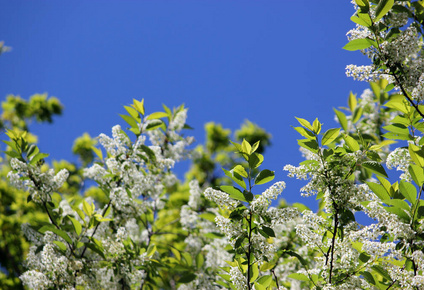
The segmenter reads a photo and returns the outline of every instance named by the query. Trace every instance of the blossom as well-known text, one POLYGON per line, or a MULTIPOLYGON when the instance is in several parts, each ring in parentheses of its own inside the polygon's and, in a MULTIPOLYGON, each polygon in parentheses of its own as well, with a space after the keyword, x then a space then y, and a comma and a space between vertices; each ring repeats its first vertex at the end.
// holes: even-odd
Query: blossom
POLYGON ((214 202, 220 207, 224 208, 228 208, 229 210, 233 210, 238 206, 239 202, 230 198, 228 194, 221 191, 210 188, 207 188, 204 194, 207 199, 214 202))
POLYGON ((277 198, 282 192, 285 188, 286 186, 285 182, 281 181, 279 182, 277 182, 269 188, 262 194, 265 198, 273 200, 276 200, 277 198))
POLYGON ((406 181, 412 181, 412 178, 408 170, 409 164, 410 166, 411 158, 408 149, 404 148, 397 148, 389 154, 386 161, 386 165, 388 169, 392 169, 395 168, 399 171, 403 171, 403 174, 399 177, 402 179, 406 181))
POLYGON ((247 288, 246 277, 243 275, 238 267, 231 267, 230 272, 230 278, 232 282, 236 289, 238 289, 243 290, 247 288))

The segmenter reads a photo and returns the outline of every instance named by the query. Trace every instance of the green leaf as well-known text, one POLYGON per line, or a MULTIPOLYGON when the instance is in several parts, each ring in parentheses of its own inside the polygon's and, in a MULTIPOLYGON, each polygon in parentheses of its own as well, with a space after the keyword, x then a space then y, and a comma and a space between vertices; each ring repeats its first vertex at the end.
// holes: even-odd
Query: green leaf
POLYGON ((156 155, 154 151, 149 147, 145 145, 141 145, 140 148, 143 151, 147 154, 148 158, 154 162, 156 162, 156 155))
POLYGON ((144 99, 141 100, 141 102, 134 99, 133 100, 133 104, 132 106, 139 112, 143 115, 145 114, 144 107, 144 99))
POLYGON ((355 0, 356 4, 360 7, 361 12, 367 13, 368 12, 370 7, 369 4, 368 0, 355 0))
POLYGON ((249 167, 251 168, 255 168, 259 167, 262 163, 264 159, 263 155, 255 152, 249 156, 249 161, 248 159, 249 167))
POLYGON ((97 148, 93 146, 91 148, 94 153, 98 156, 100 160, 103 160, 103 155, 101 149, 97 148))
POLYGON ((344 113, 333 108, 334 111, 337 117, 340 124, 345 132, 349 131, 348 130, 348 124, 346 116, 344 113))
POLYGON ((389 132, 396 133, 394 134, 408 135, 409 133, 409 129, 405 126, 406 125, 393 123, 390 125, 382 127, 389 132))
POLYGON ((415 183, 420 187, 424 184, 424 172, 423 168, 417 165, 413 164, 411 164, 408 169, 409 172, 415 183))
POLYGON ((424 148, 417 146, 411 143, 410 142, 409 147, 408 147, 411 159, 415 162, 415 164, 421 167, 424 167, 424 148))
POLYGON ((413 204, 416 201, 417 193, 415 186, 410 183, 403 181, 401 181, 399 185, 399 190, 401 193, 407 200, 413 204))
POLYGON ((373 161, 366 161, 362 163, 362 166, 367 169, 373 173, 377 175, 384 176, 382 177, 388 178, 388 176, 384 168, 380 163, 373 161))
POLYGON ((67 233, 61 230, 56 228, 55 226, 51 225, 45 225, 38 230, 39 232, 44 234, 46 231, 50 231, 54 233, 62 238, 67 242, 70 244, 72 244, 72 240, 70 238, 67 234, 67 233))
POLYGON ((340 128, 332 128, 334 129, 330 129, 325 132, 322 138, 321 144, 323 145, 327 145, 331 143, 339 136, 340 128))
POLYGON ((411 211, 410 207, 404 200, 398 199, 392 199, 388 200, 383 200, 382 202, 390 206, 391 207, 384 207, 385 210, 391 213, 395 214, 402 220, 409 223, 410 219, 410 217, 408 213, 411 211))
POLYGON ((375 12, 376 18, 375 16, 374 22, 376 22, 388 13, 394 4, 394 0, 380 0, 376 8, 375 12))
POLYGON ((353 94, 351 91, 348 98, 348 104, 351 112, 353 112, 355 109, 357 105, 357 103, 356 94, 353 94))
POLYGON ((152 130, 162 127, 164 124, 164 122, 158 119, 155 119, 148 123, 147 127, 146 125, 146 130, 152 130))
POLYGON ((248 176, 247 172, 246 171, 243 166, 239 165, 237 165, 233 168, 233 172, 235 172, 241 176, 247 178, 248 176))
POLYGON ((361 148, 360 147, 358 143, 354 138, 350 136, 345 134, 343 137, 348 147, 353 151, 357 151, 361 148))
POLYGON ((355 23, 368 28, 372 26, 372 21, 368 13, 357 13, 357 15, 353 15, 350 19, 355 23))
POLYGON ((256 281, 256 282, 261 285, 265 287, 269 287, 272 281, 272 276, 270 275, 265 275, 261 277, 256 281))
POLYGON ((79 221, 72 217, 68 215, 67 217, 69 218, 73 225, 76 233, 79 236, 81 234, 82 230, 82 226, 79 221))
POLYGON ((313 123, 313 129, 314 133, 318 135, 320 133, 322 124, 319 122, 318 118, 316 118, 313 123))
POLYGON ((362 50, 370 47, 371 46, 376 45, 376 44, 373 40, 366 38, 362 39, 354 39, 348 42, 343 48, 344 49, 350 51, 362 50))
POLYGON ((125 110, 129 113, 132 118, 133 118, 138 122, 142 121, 141 120, 139 116, 139 112, 135 109, 133 107, 125 106, 124 105, 125 110))
POLYGON ((273 237, 275 237, 275 234, 273 229, 269 227, 263 226, 262 225, 262 229, 268 236, 273 237))
POLYGON ((147 116, 146 120, 160 119, 165 117, 169 117, 169 115, 167 113, 163 112, 155 112, 153 113, 148 116, 147 116))
POLYGON ((363 108, 362 107, 358 107, 353 111, 352 122, 354 123, 358 122, 361 117, 363 112, 363 108))
POLYGON ((39 153, 39 149, 38 148, 35 144, 31 144, 27 152, 27 156, 30 158, 35 155, 39 153))
POLYGON ((198 217, 202 218, 209 221, 214 222, 215 220, 216 215, 212 213, 208 212, 204 212, 204 213, 198 215, 198 217))
POLYGON ((14 151, 10 150, 11 151, 4 151, 5 154, 13 158, 21 159, 21 155, 18 153, 14 151))
POLYGON ((193 267, 193 261, 190 253, 186 252, 182 252, 182 256, 183 258, 186 262, 187 266, 191 267, 192 265, 193 267))
POLYGON ((201 269, 204 263, 204 257, 202 253, 199 253, 196 257, 196 267, 199 269, 201 269))
POLYGON ((90 217, 92 216, 93 210, 92 212, 92 208, 84 199, 83 202, 83 209, 86 215, 90 217))
POLYGON ((298 145, 314 153, 318 153, 319 147, 318 142, 314 140, 302 139, 303 140, 298 140, 298 145))
POLYGON ((315 131, 314 130, 312 126, 309 121, 308 121, 304 119, 295 117, 302 126, 311 131, 315 131))
POLYGON ((383 277, 389 281, 393 281, 390 275, 387 271, 387 270, 382 267, 383 266, 378 265, 374 265, 370 267, 374 270, 374 271, 378 273, 383 277))
POLYGON ((253 154, 258 148, 260 144, 260 141, 258 141, 254 143, 251 149, 251 154, 253 154))
POLYGON ((385 188, 385 187, 379 184, 372 182, 366 182, 366 183, 370 188, 381 200, 390 199, 390 195, 388 191, 385 188))
POLYGON ((266 183, 273 180, 275 176, 275 174, 274 172, 267 169, 260 171, 256 178, 255 179, 255 184, 258 185, 266 183))
POLYGON ((120 114, 120 115, 124 121, 132 127, 133 127, 137 128, 138 126, 137 122, 133 117, 126 115, 120 114))
POLYGON ((390 195, 391 183, 386 179, 382 177, 378 176, 377 177, 377 178, 381 185, 382 185, 389 195, 390 195))
POLYGON ((181 277, 178 281, 180 283, 188 283, 192 281, 196 278, 196 275, 192 273, 188 273, 181 277))
POLYGON ((266 287, 263 286, 256 282, 254 282, 255 288, 255 290, 266 290, 266 287))
POLYGON ((360 272, 360 273, 365 279, 369 284, 374 285, 376 284, 374 278, 372 274, 367 271, 362 271, 364 272, 360 272))
POLYGON ((296 131, 304 137, 307 138, 311 140, 315 140, 316 138, 313 132, 310 131, 302 127, 293 127, 296 131))
POLYGON ((304 267, 307 267, 308 265, 307 261, 301 256, 293 251, 291 251, 287 250, 289 251, 284 251, 284 254, 286 254, 293 257, 296 257, 299 261, 304 267))
POLYGON ((245 182, 242 177, 238 174, 232 171, 225 170, 224 168, 221 169, 224 171, 225 175, 232 179, 232 180, 244 189, 246 189, 246 185, 245 182))
POLYGON ((408 113, 408 106, 404 101, 404 100, 403 96, 399 97, 392 97, 391 100, 387 102, 384 106, 394 109, 406 114, 408 113))
POLYGON ((250 283, 252 283, 258 278, 259 274, 259 269, 257 263, 255 263, 251 265, 250 270, 250 283))
POLYGON ((36 165, 39 160, 40 162, 40 160, 45 158, 49 156, 49 154, 43 153, 39 153, 37 154, 31 158, 30 163, 32 165, 36 165))
POLYGON ((252 148, 250 144, 244 139, 243 140, 241 145, 241 149, 240 153, 247 153, 245 154, 250 155, 252 150, 252 148))
POLYGON ((245 202, 247 202, 247 201, 243 193, 237 188, 233 186, 229 186, 223 185, 225 186, 220 186, 220 189, 225 192, 228 193, 231 198, 245 202))
POLYGON ((291 278, 296 280, 305 281, 309 281, 309 279, 306 275, 298 273, 293 273, 289 275, 286 277, 291 278))
MULTIPOLYGON (((104 250, 102 246, 101 247, 101 243, 99 244, 93 241, 94 242, 88 242, 84 243, 85 246, 90 249, 94 252, 101 256, 101 257, 105 259, 106 258, 104 252, 103 252, 104 250)), ((94 238, 91 239, 94 240, 94 238)))
POLYGON ((65 244, 59 241, 53 241, 53 243, 57 245, 61 251, 66 252, 66 250, 67 248, 65 244))

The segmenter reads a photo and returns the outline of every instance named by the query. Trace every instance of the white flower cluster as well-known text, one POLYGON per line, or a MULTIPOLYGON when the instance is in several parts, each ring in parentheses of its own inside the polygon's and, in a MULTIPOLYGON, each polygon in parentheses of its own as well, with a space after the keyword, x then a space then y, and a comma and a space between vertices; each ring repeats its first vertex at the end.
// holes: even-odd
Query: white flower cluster
POLYGON ((241 290, 247 289, 247 283, 246 281, 247 279, 242 273, 238 267, 231 267, 230 272, 230 278, 235 288, 241 290))
POLYGON ((228 240, 227 238, 223 238, 221 239, 215 239, 213 240, 209 243, 204 246, 202 250, 207 252, 205 256, 205 262, 206 268, 218 269, 219 267, 223 267, 228 264, 224 261, 228 261, 232 260, 232 255, 225 250, 226 245, 228 244, 228 240))
POLYGON ((234 247, 235 242, 236 238, 240 237, 243 233, 243 229, 241 225, 241 223, 235 223, 233 222, 229 219, 219 215, 215 217, 215 221, 217 226, 224 235, 229 239, 232 246, 234 247))
POLYGON ((190 191, 189 189, 190 195, 188 204, 192 209, 196 209, 200 206, 201 200, 201 190, 199 186, 199 184, 197 180, 192 180, 189 184, 190 191))
POLYGON ((191 230, 197 227, 198 220, 199 220, 197 216, 197 212, 193 211, 190 206, 186 205, 183 205, 180 212, 180 222, 184 230, 190 231, 191 230))
MULTIPOLYGON (((422 38, 412 21, 408 27, 409 19, 408 11, 396 12, 391 11, 384 18, 379 20, 389 26, 389 30, 380 31, 377 36, 368 28, 358 25, 347 33, 348 40, 361 39, 369 39, 374 40, 379 46, 378 50, 373 46, 361 51, 370 58, 374 59, 380 58, 384 63, 386 69, 378 69, 374 64, 365 66, 349 65, 346 68, 346 75, 360 81, 375 81, 381 78, 387 79, 391 83, 396 83, 396 88, 399 89, 399 84, 392 74, 394 70, 401 69, 403 74, 398 77, 404 88, 408 91, 413 92, 413 97, 418 100, 422 99, 423 92, 420 79, 424 71, 424 61, 421 52, 423 44, 422 38), (399 30, 400 33, 388 38, 391 33, 399 30)), ((375 15, 375 6, 371 6, 369 13, 373 18, 375 15)), ((404 10, 412 9, 405 4, 407 2, 401 2, 404 10)), ((355 4, 355 10, 361 9, 355 4)), ((374 23, 374 27, 377 27, 377 23, 374 23)))
POLYGON ((239 203, 239 202, 229 197, 229 195, 219 190, 216 190, 212 188, 207 188, 204 193, 205 197, 209 200, 214 202, 221 208, 228 208, 230 211, 235 209, 239 203))
POLYGON ((182 130, 186 122, 187 116, 187 109, 183 109, 177 113, 171 121, 169 125, 169 129, 172 130, 177 131, 177 132, 182 130))
POLYGON ((264 192, 263 193, 262 195, 266 198, 272 200, 276 200, 285 188, 286 186, 285 182, 281 181, 279 182, 277 182, 274 184, 264 192))
POLYGON ((397 148, 389 154, 386 161, 386 165, 388 169, 391 169, 396 168, 396 170, 404 172, 400 175, 400 179, 407 181, 412 181, 412 178, 408 170, 408 168, 412 160, 411 159, 408 149, 398 147, 400 148, 397 148))
POLYGON ((39 203, 49 201, 51 194, 59 189, 66 181, 70 173, 65 169, 60 170, 56 175, 52 168, 45 172, 42 172, 39 167, 24 163, 15 158, 12 158, 10 163, 13 170, 7 174, 11 184, 15 187, 19 189, 28 191, 34 201, 39 203))
POLYGON ((75 277, 74 273, 82 268, 82 263, 79 261, 72 261, 62 255, 57 253, 55 244, 49 242, 43 246, 42 251, 36 254, 36 247, 32 246, 29 251, 26 262, 26 266, 30 269, 22 275, 20 277, 22 283, 32 289, 48 289, 52 287, 58 287, 56 288, 66 287, 73 284, 75 281, 75 277))

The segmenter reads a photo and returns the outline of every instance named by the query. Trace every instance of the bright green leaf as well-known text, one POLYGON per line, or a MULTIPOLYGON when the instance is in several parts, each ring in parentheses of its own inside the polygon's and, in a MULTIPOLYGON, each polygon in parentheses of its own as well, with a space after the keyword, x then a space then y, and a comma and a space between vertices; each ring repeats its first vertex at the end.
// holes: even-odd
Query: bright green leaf
POLYGON ((334 129, 330 129, 325 132, 322 138, 321 144, 323 145, 327 145, 331 143, 339 136, 340 128, 332 128, 334 129))
POLYGON ((354 138, 350 136, 345 134, 343 137, 348 147, 353 151, 357 151, 361 148, 360 147, 358 143, 354 138))
POLYGON ((350 51, 362 50, 374 45, 375 43, 373 40, 366 38, 362 39, 354 39, 347 43, 343 48, 344 49, 350 51))
POLYGON ((81 234, 82 230, 82 226, 79 221, 72 217, 68 215, 67 217, 70 219, 74 227, 75 231, 78 236, 81 234))
POLYGON ((363 167, 369 170, 373 173, 377 175, 379 175, 388 178, 388 176, 383 166, 379 163, 375 161, 366 161, 362 163, 362 165, 363 167))
POLYGON ((376 8, 375 13, 376 16, 375 17, 374 22, 376 22, 388 13, 394 4, 394 0, 380 0, 376 8))
POLYGON ((237 165, 233 168, 233 172, 235 172, 241 176, 247 178, 248 176, 247 172, 246 171, 242 165, 237 165))
POLYGON ((348 130, 348 124, 346 116, 344 113, 335 109, 333 109, 336 114, 337 117, 340 124, 345 132, 349 131, 348 130))
POLYGON ((237 188, 233 186, 229 186, 225 185, 224 186, 220 186, 220 189, 225 192, 228 193, 231 198, 245 202, 247 201, 243 193, 237 188))
POLYGON ((275 176, 275 174, 274 172, 267 169, 260 171, 256 178, 255 179, 255 184, 258 185, 266 183, 273 180, 275 176))
POLYGON ((302 126, 311 131, 315 131, 314 130, 312 126, 309 121, 308 121, 304 119, 295 117, 302 126))

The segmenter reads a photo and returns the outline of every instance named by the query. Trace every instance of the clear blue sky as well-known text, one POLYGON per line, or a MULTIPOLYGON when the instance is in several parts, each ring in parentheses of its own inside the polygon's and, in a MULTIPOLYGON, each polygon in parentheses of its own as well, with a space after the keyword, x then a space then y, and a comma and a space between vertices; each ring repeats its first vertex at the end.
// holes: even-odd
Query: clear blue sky
POLYGON ((300 136, 289 126, 297 124, 295 116, 312 120, 317 116, 327 129, 336 126, 331 108, 345 105, 349 91, 360 93, 367 85, 345 77, 344 69, 347 64, 361 64, 367 61, 361 54, 341 50, 347 41, 345 35, 354 25, 349 19, 354 11, 350 1, 285 0, 239 1, 222 0, 176 1, 26 1, 0 0, 0 39, 13 48, 12 52, 0 56, 0 99, 4 100, 9 93, 26 98, 35 93, 48 93, 59 98, 65 107, 63 116, 55 118, 53 125, 31 126, 40 139, 41 151, 50 153, 53 159, 72 159, 71 149, 74 139, 88 131, 93 137, 103 132, 110 135, 110 128, 117 123, 124 124, 118 115, 124 113, 123 106, 132 102, 132 98, 144 99, 148 112, 158 111, 163 103, 171 107, 184 103, 189 109, 188 123, 196 129, 191 132, 200 143, 204 140, 203 124, 213 120, 228 128, 237 129, 244 120, 248 119, 266 129, 273 135, 272 146, 265 156, 264 167, 276 171, 276 179, 286 181, 288 186, 283 195, 289 202, 301 201, 315 208, 315 198, 301 198, 298 190, 303 183, 292 182, 281 169, 286 164, 297 164, 302 161, 296 141, 300 136))

